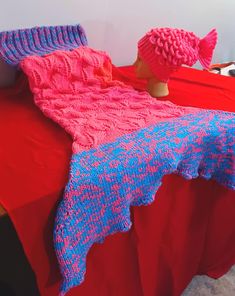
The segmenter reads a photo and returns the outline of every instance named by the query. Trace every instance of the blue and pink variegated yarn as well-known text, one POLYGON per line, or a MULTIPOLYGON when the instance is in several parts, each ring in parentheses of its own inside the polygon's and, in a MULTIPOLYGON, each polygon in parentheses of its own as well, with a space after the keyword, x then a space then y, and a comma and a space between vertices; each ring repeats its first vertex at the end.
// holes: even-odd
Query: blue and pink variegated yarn
POLYGON ((21 29, 9 31, 0 32, 0 58, 4 60, 7 63, 13 66, 17 66, 21 60, 28 56, 35 55, 42 56, 56 50, 68 50, 76 48, 81 45, 87 45, 87 40, 85 32, 81 25, 66 25, 64 26, 59 26, 37 27, 25 29, 21 29))
POLYGON ((200 176, 206 179, 214 179, 231 189, 235 189, 235 115, 230 113, 211 111, 203 111, 197 114, 184 116, 169 122, 164 122, 144 128, 136 132, 119 138, 114 142, 102 145, 95 149, 74 154, 71 161, 70 175, 63 199, 58 209, 54 236, 55 246, 64 279, 61 296, 72 287, 80 284, 84 279, 86 264, 86 256, 92 245, 96 242, 101 242, 106 236, 119 231, 127 231, 131 228, 130 211, 130 206, 137 206, 150 204, 153 200, 164 175, 175 173, 180 175, 187 179, 191 179, 200 176))

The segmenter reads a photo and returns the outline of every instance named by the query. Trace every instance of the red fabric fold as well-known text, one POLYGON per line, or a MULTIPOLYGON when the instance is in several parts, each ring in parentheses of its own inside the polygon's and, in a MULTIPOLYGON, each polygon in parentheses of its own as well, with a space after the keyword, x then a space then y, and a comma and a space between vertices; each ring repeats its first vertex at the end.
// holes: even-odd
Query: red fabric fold
MULTIPOLYGON (((156 200, 150 207, 133 207, 132 212, 134 224, 130 232, 117 234, 107 238, 103 244, 94 246, 88 256, 86 281, 79 287, 73 289, 67 296, 84 295, 161 296, 179 296, 195 274, 208 274, 216 278, 226 272, 235 261, 235 227, 232 219, 235 215, 235 193, 211 181, 200 180, 186 181, 177 176, 172 175, 164 178, 163 184, 157 193, 156 200)), ((53 249, 52 231, 56 207, 67 179, 72 142, 69 136, 57 125, 43 115, 35 105, 25 79, 21 77, 14 89, 0 90, 0 132, 1 136, 0 155, 0 202, 7 210, 14 224, 27 256, 36 274, 41 296, 54 296, 58 295, 60 277, 53 249)), ((180 105, 225 110, 235 112, 235 89, 234 78, 219 76, 205 72, 186 68, 182 68, 169 82, 170 94, 166 99, 180 105)), ((117 68, 113 67, 113 76, 142 90, 146 82, 136 80, 132 67, 117 68)))

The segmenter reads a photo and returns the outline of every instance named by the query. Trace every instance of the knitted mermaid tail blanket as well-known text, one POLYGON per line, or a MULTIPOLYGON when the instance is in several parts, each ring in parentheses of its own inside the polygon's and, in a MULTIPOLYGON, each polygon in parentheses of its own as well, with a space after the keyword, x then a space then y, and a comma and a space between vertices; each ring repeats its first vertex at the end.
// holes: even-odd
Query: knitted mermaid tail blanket
POLYGON ((107 235, 120 231, 127 231, 131 228, 130 206, 150 204, 154 199, 157 190, 161 184, 162 177, 167 174, 176 173, 188 179, 201 176, 207 179, 213 178, 231 189, 235 189, 235 114, 226 112, 212 111, 181 107, 168 102, 158 101, 145 92, 139 92, 120 82, 112 79, 112 65, 108 56, 102 52, 95 51, 87 47, 81 47, 69 52, 56 52, 45 57, 29 57, 21 62, 21 67, 28 76, 36 105, 49 117, 62 126, 73 137, 72 156, 68 183, 58 209, 55 223, 54 240, 56 253, 64 280, 61 289, 62 296, 72 287, 79 285, 84 279, 87 252, 95 242, 101 242, 107 235))

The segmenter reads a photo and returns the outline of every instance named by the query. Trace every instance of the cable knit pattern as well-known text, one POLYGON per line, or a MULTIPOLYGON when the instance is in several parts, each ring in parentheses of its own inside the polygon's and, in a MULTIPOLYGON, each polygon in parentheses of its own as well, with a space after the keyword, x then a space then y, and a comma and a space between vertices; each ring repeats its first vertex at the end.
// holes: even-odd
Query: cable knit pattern
POLYGON ((160 81, 167 81, 172 72, 176 71, 182 65, 192 66, 199 60, 204 68, 208 68, 212 58, 212 54, 217 41, 217 33, 215 29, 208 33, 208 35, 202 39, 196 36, 193 32, 189 32, 182 29, 164 28, 156 28, 151 30, 142 38, 138 41, 138 49, 139 55, 149 66, 152 71, 160 81))
POLYGON ((47 54, 56 50, 68 50, 79 47, 81 45, 87 45, 87 41, 85 33, 81 25, 76 25, 72 26, 57 26, 41 27, 37 27, 26 29, 21 29, 12 31, 0 32, 0 57, 7 63, 14 66, 17 66, 21 60, 27 56, 34 55, 39 55, 39 56, 47 54))
POLYGON ((70 166, 69 180, 57 212, 54 233, 54 243, 63 278, 60 296, 64 296, 69 289, 79 284, 84 280, 87 253, 95 242, 102 242, 106 236, 119 231, 127 231, 131 228, 130 206, 148 205, 153 201, 157 190, 161 184, 162 177, 167 174, 177 173, 189 180, 200 176, 208 179, 212 178, 230 188, 235 190, 235 114, 226 112, 212 111, 203 111, 199 109, 179 107, 169 102, 160 102, 153 98, 146 92, 138 92, 118 81, 112 80, 110 59, 105 53, 96 51, 86 47, 81 47, 70 52, 56 52, 45 57, 29 57, 21 63, 22 68, 29 77, 30 85, 34 94, 35 102, 46 115, 56 121, 70 133, 74 140, 73 147, 73 154, 70 166))

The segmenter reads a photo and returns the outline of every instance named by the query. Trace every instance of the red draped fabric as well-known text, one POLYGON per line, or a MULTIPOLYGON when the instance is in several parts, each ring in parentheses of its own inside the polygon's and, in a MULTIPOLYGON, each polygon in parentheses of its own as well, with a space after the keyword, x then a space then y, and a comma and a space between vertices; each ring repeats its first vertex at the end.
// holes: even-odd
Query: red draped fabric
MULTIPOLYGON (((132 208, 133 228, 127 233, 118 233, 107 238, 104 243, 94 245, 88 255, 85 282, 80 286, 71 290, 67 296, 175 296, 180 295, 195 274, 207 274, 215 278, 224 274, 235 262, 235 192, 219 185, 215 182, 199 179, 187 181, 176 175, 164 176, 163 184, 156 195, 156 200, 152 205, 132 208)), ((67 178, 71 153, 71 139, 59 126, 44 116, 34 104, 25 77, 21 76, 14 88, 0 90, 0 134, 1 138, 0 153, 0 203, 5 207, 13 222, 27 257, 36 275, 41 296, 57 296, 60 284, 60 275, 53 248, 52 234, 54 218, 57 204, 61 197, 67 178)), ((219 76, 205 72, 186 68, 182 68, 169 82, 170 94, 168 99, 177 104, 204 108, 225 110, 235 112, 235 78, 219 76)), ((142 90, 146 84, 136 79, 132 67, 114 68, 113 75, 117 78, 142 90)))

